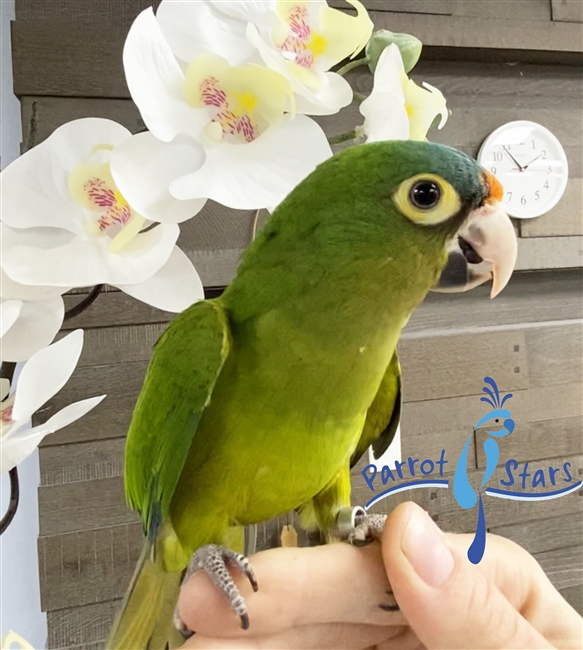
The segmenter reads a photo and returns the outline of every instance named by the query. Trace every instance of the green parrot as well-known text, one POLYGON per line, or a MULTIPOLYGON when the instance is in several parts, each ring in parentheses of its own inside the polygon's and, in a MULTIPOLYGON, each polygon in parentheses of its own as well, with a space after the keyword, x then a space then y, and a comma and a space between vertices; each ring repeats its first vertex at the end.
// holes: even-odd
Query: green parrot
POLYGON ((289 194, 245 253, 235 278, 219 298, 197 302, 175 318, 158 340, 129 428, 125 456, 125 485, 128 504, 138 511, 144 526, 145 544, 138 567, 108 641, 108 649, 156 649, 179 643, 173 615, 183 574, 192 558, 191 569, 203 570, 226 595, 245 629, 249 624, 245 602, 226 568, 235 565, 258 588, 251 568, 240 551, 241 528, 296 509, 308 524, 331 530, 347 515, 351 526, 366 526, 366 516, 350 508, 350 468, 372 443, 377 458, 388 447, 398 424, 400 408, 400 367, 395 351, 401 330, 430 289, 462 290, 493 278, 492 298, 507 284, 515 265, 517 242, 512 224, 499 205, 503 192, 497 180, 466 155, 450 147, 425 142, 389 141, 353 147, 326 161, 289 194))

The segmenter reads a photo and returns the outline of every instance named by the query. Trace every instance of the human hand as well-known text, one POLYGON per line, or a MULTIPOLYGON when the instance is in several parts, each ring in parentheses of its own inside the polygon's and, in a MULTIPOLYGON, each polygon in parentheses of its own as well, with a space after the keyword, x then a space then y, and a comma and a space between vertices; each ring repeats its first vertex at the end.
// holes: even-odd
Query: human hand
POLYGON ((442 534, 424 511, 413 503, 399 505, 388 518, 382 541, 360 549, 344 544, 334 544, 315 548, 275 549, 259 553, 251 558, 260 589, 254 594, 244 578, 234 577, 247 601, 251 625, 249 631, 243 631, 228 605, 204 574, 195 574, 183 587, 179 602, 180 613, 186 624, 197 632, 183 647, 211 649, 301 649, 348 648, 356 650, 375 647, 379 650, 426 648, 581 648, 582 619, 554 588, 534 558, 519 546, 503 538, 489 535, 483 561, 474 567, 468 560, 466 554, 471 535, 442 534), (387 612, 381 607, 392 602, 387 595, 389 580, 401 612, 387 612))

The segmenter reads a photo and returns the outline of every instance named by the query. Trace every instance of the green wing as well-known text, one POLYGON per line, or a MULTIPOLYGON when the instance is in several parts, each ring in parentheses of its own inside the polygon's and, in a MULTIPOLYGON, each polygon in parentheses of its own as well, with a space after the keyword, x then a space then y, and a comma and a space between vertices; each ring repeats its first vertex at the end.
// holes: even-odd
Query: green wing
POLYGON ((376 396, 368 411, 362 434, 356 449, 351 458, 351 467, 353 467, 372 444, 375 458, 380 458, 388 448, 394 437, 400 420, 402 403, 401 380, 401 369, 396 350, 383 378, 376 396))
POLYGON ((174 319, 156 343, 153 356, 131 420, 125 451, 125 491, 129 505, 140 513, 146 534, 154 535, 169 511, 169 506, 204 409, 209 402, 217 379, 230 350, 231 342, 228 320, 222 304, 216 300, 197 302, 174 319))

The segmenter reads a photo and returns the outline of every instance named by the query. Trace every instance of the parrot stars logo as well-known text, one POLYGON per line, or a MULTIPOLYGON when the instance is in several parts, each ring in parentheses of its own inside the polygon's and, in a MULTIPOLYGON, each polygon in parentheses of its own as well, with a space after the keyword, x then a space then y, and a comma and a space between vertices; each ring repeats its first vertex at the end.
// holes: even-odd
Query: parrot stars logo
POLYGON ((379 468, 374 462, 362 469, 362 475, 371 491, 375 492, 375 480, 379 474, 383 487, 390 481, 394 484, 373 496, 365 505, 365 510, 395 493, 418 488, 452 488, 455 501, 464 511, 479 506, 474 538, 467 552, 468 558, 473 564, 479 563, 483 557, 486 545, 486 518, 483 496, 521 501, 542 501, 566 496, 580 489, 583 481, 575 481, 571 472, 571 462, 565 462, 559 467, 538 468, 534 473, 528 472, 529 462, 523 462, 521 473, 515 474, 522 464, 512 458, 501 466, 498 440, 513 434, 515 430, 515 422, 505 402, 514 396, 509 393, 502 397, 495 381, 490 377, 484 377, 484 395, 479 400, 491 407, 473 427, 457 460, 453 480, 444 477, 444 467, 447 462, 445 448, 437 461, 427 459, 423 460, 410 458, 406 461, 395 463, 396 478, 392 468, 386 465, 379 468), (477 430, 487 434, 483 446, 485 457, 485 467, 480 477, 480 468, 468 470, 468 459, 470 455, 471 444, 477 430), (501 487, 485 487, 495 475, 501 487), (520 489, 507 489, 515 486, 519 478, 520 489), (440 478, 434 477, 438 469, 440 478), (501 472, 505 478, 498 478, 501 472))

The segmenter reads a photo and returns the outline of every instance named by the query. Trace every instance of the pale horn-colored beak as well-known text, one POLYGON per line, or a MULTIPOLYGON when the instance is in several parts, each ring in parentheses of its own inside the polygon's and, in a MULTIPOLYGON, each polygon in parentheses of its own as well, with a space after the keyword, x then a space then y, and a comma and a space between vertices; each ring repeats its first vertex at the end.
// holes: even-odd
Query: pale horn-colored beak
POLYGON ((470 214, 464 225, 448 248, 449 254, 448 262, 437 285, 433 289, 434 291, 449 292, 467 291, 491 279, 493 280, 491 298, 499 294, 508 283, 515 267, 517 255, 517 240, 511 220, 501 208, 502 188, 499 182, 489 172, 485 172, 485 179, 490 191, 484 205, 470 214))

